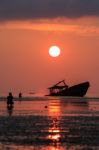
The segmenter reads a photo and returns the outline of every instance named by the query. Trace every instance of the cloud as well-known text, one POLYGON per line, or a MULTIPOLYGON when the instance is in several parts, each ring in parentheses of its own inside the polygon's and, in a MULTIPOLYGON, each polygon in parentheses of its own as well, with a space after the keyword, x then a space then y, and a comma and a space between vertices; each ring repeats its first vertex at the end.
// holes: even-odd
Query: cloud
POLYGON ((99 16, 99 0, 0 0, 0 19, 1 21, 14 20, 30 20, 37 19, 56 18, 60 17, 73 18, 77 18, 87 16, 99 16))
POLYGON ((44 23, 38 24, 40 23, 35 23, 31 24, 31 22, 26 21, 18 22, 12 21, 14 22, 8 22, 4 24, 1 23, 0 25, 0 29, 12 29, 10 30, 14 29, 21 30, 19 29, 23 30, 26 29, 24 30, 39 31, 51 31, 56 33, 57 31, 57 33, 61 32, 62 34, 62 32, 67 33, 71 33, 82 36, 99 36, 99 26, 91 25, 86 25, 86 26, 82 24, 83 25, 77 24, 79 25, 75 24, 71 25, 67 24, 55 23, 48 24, 50 23, 44 23))

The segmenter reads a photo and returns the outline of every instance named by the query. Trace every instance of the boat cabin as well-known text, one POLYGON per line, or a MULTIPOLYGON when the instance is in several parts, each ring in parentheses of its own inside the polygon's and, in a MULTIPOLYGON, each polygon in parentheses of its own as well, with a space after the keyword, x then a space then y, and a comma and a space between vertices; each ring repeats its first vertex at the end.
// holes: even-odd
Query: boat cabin
POLYGON ((50 94, 54 94, 59 93, 68 88, 68 86, 65 82, 64 80, 61 81, 51 87, 48 88, 50 93, 50 94), (64 85, 61 85, 62 84, 64 85))

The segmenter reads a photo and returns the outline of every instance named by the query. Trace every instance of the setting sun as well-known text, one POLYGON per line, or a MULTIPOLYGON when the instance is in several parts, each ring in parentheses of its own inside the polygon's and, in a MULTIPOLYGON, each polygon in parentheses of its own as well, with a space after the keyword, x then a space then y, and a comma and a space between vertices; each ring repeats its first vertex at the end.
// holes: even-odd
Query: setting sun
POLYGON ((60 48, 57 46, 51 46, 49 49, 49 55, 53 57, 58 57, 60 54, 60 48))

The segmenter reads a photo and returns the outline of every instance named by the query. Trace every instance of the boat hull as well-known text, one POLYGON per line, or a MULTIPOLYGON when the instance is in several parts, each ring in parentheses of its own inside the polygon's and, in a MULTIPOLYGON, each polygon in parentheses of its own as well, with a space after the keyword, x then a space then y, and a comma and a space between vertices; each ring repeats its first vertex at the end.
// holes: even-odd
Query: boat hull
POLYGON ((70 96, 79 97, 83 97, 86 93, 90 85, 89 82, 85 82, 83 83, 82 83, 69 87, 66 89, 62 91, 56 93, 52 93, 47 96, 70 96))

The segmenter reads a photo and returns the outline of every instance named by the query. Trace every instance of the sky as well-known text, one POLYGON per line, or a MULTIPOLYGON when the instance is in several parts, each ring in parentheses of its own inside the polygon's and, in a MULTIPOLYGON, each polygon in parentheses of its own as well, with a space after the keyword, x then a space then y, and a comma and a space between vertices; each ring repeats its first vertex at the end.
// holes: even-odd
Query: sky
POLYGON ((32 92, 44 94, 48 92, 47 88, 61 80, 65 79, 66 83, 70 86, 76 84, 86 81, 90 81, 90 87, 87 94, 89 96, 99 96, 99 32, 99 0, 36 0, 0 0, 0 95, 4 94, 8 94, 11 90, 14 94, 18 94, 21 90, 21 92, 26 93, 32 92), (61 50, 60 56, 56 58, 53 58, 49 55, 48 50, 53 45, 59 46, 61 50))

